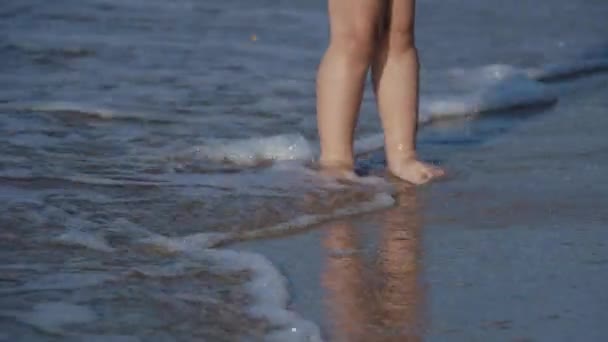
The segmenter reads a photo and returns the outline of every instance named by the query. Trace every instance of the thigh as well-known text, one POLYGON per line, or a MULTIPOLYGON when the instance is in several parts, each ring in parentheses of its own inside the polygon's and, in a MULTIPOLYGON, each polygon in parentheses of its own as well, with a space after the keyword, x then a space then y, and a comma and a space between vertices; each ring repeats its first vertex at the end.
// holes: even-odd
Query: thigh
POLYGON ((367 39, 374 40, 381 20, 386 10, 387 0, 328 0, 328 10, 330 19, 331 37, 332 40, 341 39, 367 39))

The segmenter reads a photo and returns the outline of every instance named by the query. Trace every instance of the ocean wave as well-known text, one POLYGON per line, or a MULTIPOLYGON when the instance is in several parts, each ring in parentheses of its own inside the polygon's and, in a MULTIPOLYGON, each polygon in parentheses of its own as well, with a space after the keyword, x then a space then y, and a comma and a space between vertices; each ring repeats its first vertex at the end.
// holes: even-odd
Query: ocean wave
MULTIPOLYGON (((448 73, 458 88, 457 93, 423 96, 420 100, 419 122, 421 126, 440 120, 459 118, 475 115, 513 109, 554 105, 560 98, 546 83, 587 75, 608 70, 608 58, 595 57, 525 69, 503 64, 493 64, 470 69, 452 69, 448 73)), ((307 141, 303 136, 296 134, 281 134, 273 136, 212 143, 195 147, 182 154, 188 155, 193 159, 199 159, 236 164, 242 166, 256 166, 268 161, 297 160, 310 160, 318 157, 318 147, 307 141)), ((382 134, 373 134, 355 140, 355 150, 358 155, 382 148, 384 139, 382 134)))
POLYGON ((540 68, 534 68, 528 69, 528 75, 533 79, 543 82, 556 82, 591 75, 596 73, 608 71, 608 58, 598 58, 588 59, 567 63, 557 63, 544 66, 540 68))
POLYGON ((455 77, 471 90, 461 95, 445 95, 421 99, 421 108, 420 115, 421 123, 426 123, 435 120, 510 109, 551 104, 557 101, 557 96, 550 91, 545 85, 527 76, 525 70, 506 65, 491 65, 472 70, 452 70, 452 76, 455 77))

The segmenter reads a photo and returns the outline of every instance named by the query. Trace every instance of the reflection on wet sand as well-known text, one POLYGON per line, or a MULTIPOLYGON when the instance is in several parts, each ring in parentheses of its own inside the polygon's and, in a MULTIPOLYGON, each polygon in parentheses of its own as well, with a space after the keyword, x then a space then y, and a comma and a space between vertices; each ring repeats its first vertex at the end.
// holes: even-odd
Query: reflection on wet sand
POLYGON ((344 221, 336 223, 330 227, 324 239, 324 245, 329 251, 322 277, 326 304, 329 315, 329 340, 342 342, 371 341, 423 341, 423 292, 419 280, 420 268, 419 264, 420 244, 420 220, 418 216, 415 188, 405 188, 398 193, 398 205, 379 215, 381 226, 376 234, 380 234, 379 244, 376 255, 369 255, 362 252, 362 241, 356 230, 349 222, 344 221))

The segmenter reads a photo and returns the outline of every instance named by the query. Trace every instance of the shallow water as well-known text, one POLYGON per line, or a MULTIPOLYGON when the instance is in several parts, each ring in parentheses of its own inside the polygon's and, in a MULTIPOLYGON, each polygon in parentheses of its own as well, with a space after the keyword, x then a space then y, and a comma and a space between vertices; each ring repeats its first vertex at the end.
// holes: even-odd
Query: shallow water
MULTIPOLYGON (((304 166, 316 156, 314 109, 314 71, 326 42, 326 20, 323 1, 266 1, 253 3, 238 1, 127 1, 101 0, 49 2, 30 0, 5 2, 0 11, 0 195, 1 324, 4 336, 33 340, 109 338, 129 340, 179 340, 193 336, 209 340, 277 338, 314 339, 318 334, 316 327, 285 309, 287 303, 286 282, 263 257, 209 248, 239 239, 289 233, 332 218, 393 205, 381 179, 367 184, 339 184, 319 176, 304 166)), ((469 1, 464 3, 432 0, 418 2, 418 42, 423 63, 421 124, 449 116, 468 116, 477 112, 517 107, 548 106, 573 92, 569 87, 540 81, 562 80, 585 73, 606 70, 608 54, 605 38, 608 7, 603 1, 532 5, 469 1)), ((357 145, 360 153, 378 150, 382 142, 370 92, 366 93, 357 145)), ((441 161, 443 152, 467 149, 466 135, 458 142, 431 129, 423 138, 422 149, 441 161)), ((359 167, 381 176, 382 160, 370 159, 359 167)))
POLYGON ((608 78, 601 76, 575 82, 569 93, 554 109, 527 118, 511 128, 508 132, 452 153, 450 159, 461 176, 455 181, 432 188, 425 213, 425 279, 428 285, 428 310, 432 312, 432 328, 426 336, 427 341, 514 341, 565 341, 569 340, 604 341, 608 335, 605 325, 607 297, 603 288, 606 281, 606 247, 608 215, 605 206, 608 196, 608 187, 605 179, 608 169, 608 141, 604 133, 608 123, 606 115, 608 78))

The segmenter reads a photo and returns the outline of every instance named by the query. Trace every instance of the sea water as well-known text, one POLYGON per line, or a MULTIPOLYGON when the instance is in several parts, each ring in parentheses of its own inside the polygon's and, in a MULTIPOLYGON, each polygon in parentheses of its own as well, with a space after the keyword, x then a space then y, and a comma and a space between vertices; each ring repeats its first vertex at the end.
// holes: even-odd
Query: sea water
MULTIPOLYGON (((317 155, 314 90, 315 70, 327 42, 326 1, 136 1, 98 0, 6 1, 0 6, 0 302, 0 340, 168 341, 193 339, 215 341, 242 340, 314 341, 322 339, 318 326, 289 309, 289 281, 262 255, 230 250, 230 242, 296 232, 324 221, 393 206, 391 190, 381 176, 382 160, 363 167, 372 171, 365 182, 339 182, 315 173, 311 165, 317 155)), ((422 65, 421 127, 444 119, 522 107, 550 106, 571 93, 563 81, 608 70, 607 28, 608 4, 602 1, 510 3, 495 1, 454 1, 422 0, 418 2, 417 33, 422 65)), ((359 154, 381 150, 382 138, 371 91, 365 93, 356 147, 359 154)))

